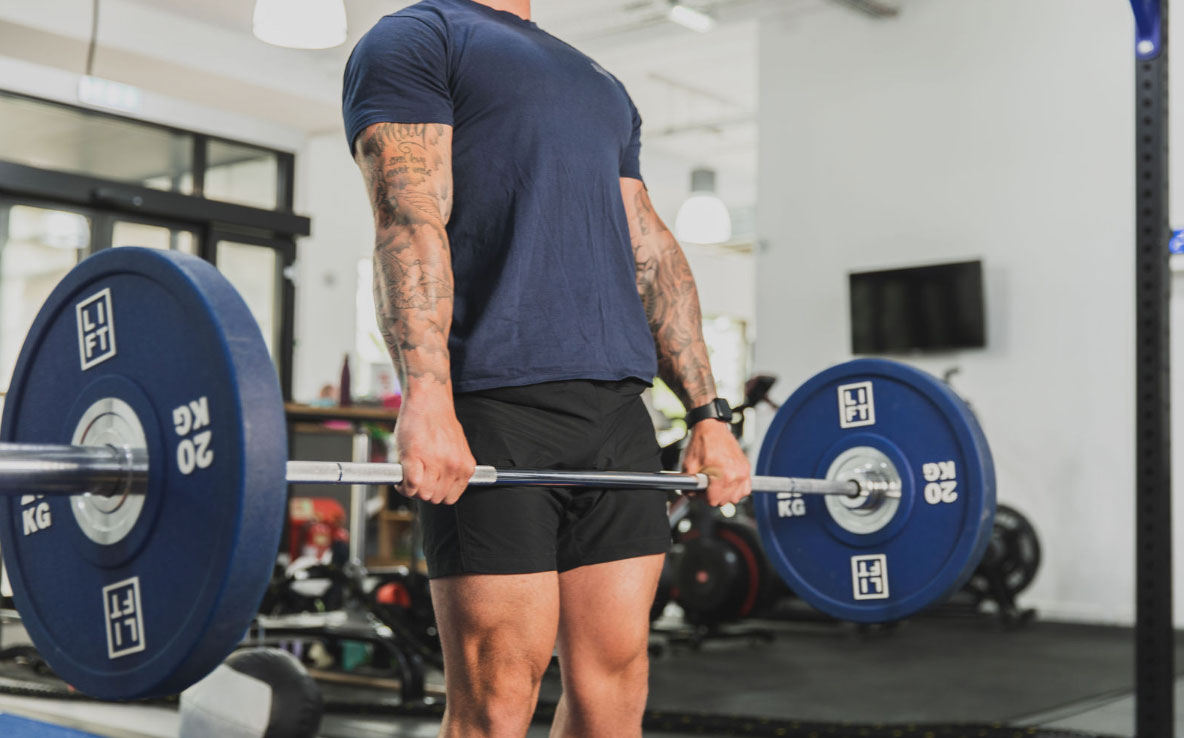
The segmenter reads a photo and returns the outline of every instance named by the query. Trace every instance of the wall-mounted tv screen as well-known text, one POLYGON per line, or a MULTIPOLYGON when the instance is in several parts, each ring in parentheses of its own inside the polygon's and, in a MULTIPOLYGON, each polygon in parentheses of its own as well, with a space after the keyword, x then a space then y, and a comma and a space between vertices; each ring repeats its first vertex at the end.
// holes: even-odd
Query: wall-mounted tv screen
POLYGON ((849 274, 852 335, 852 349, 855 354, 875 354, 946 350, 984 347, 986 336, 982 261, 970 261, 909 268, 849 274))

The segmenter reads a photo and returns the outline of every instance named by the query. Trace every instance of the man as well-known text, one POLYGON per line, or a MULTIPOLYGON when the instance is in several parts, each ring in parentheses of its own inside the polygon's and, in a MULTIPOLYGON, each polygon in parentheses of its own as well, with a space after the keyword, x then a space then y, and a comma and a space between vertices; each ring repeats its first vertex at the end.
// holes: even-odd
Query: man
POLYGON ((715 505, 738 501, 750 492, 748 465, 716 403, 694 280, 677 242, 655 213, 639 172, 640 118, 622 84, 593 61, 530 22, 530 0, 425 0, 379 21, 356 47, 346 69, 343 108, 350 145, 370 192, 376 223, 375 292, 379 323, 402 380, 404 399, 395 435, 405 480, 400 491, 418 502, 444 656, 448 703, 441 736, 524 736, 536 703, 541 678, 557 644, 564 689, 551 734, 555 738, 639 737, 647 690, 648 615, 669 540, 664 495, 658 491, 465 487, 475 465, 658 471, 658 448, 640 393, 657 373, 679 394, 694 422, 683 468, 712 477, 706 497, 715 505))

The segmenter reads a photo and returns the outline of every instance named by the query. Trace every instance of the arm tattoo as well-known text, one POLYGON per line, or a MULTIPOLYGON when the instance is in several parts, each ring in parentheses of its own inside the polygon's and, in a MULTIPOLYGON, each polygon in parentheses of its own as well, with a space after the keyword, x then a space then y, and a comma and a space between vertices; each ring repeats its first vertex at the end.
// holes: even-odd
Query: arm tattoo
POLYGON ((647 192, 642 187, 626 204, 636 264, 637 286, 657 348, 660 376, 677 395, 688 410, 708 402, 715 397, 716 389, 702 332, 702 319, 698 295, 693 276, 681 248, 673 235, 654 211, 647 192))
POLYGON ((450 360, 447 344, 452 315, 453 283, 449 242, 446 227, 452 209, 451 128, 445 125, 380 123, 366 128, 358 137, 356 159, 369 189, 376 227, 373 286, 379 329, 398 370, 403 391, 410 395, 421 382, 433 382, 450 388, 450 360))

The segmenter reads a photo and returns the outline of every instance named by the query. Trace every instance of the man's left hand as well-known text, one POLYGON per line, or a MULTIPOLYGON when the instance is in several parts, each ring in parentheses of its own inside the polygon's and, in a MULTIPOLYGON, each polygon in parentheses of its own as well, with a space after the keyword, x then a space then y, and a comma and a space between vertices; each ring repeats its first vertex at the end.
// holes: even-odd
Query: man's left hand
POLYGON ((731 431, 731 427, 728 423, 713 419, 705 419, 692 426, 690 441, 684 454, 683 471, 688 474, 705 474, 711 479, 706 493, 709 504, 717 507, 728 503, 735 504, 751 493, 751 468, 748 460, 731 431))

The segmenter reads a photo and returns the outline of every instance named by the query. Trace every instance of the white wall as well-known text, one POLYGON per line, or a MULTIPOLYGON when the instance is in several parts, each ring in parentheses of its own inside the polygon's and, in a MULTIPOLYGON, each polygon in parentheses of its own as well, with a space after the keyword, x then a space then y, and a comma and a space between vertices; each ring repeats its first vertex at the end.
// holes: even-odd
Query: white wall
MULTIPOLYGON (((751 325, 755 319, 756 305, 751 287, 755 278, 755 262, 750 253, 729 252, 716 247, 687 244, 683 247, 696 279, 703 315, 727 315, 745 320, 751 325)), ((678 210, 690 194, 690 177, 698 162, 665 152, 653 145, 643 143, 641 167, 651 199, 660 218, 673 230, 678 210)), ((717 170, 716 192, 730 208, 750 206, 756 199, 756 182, 742 171, 717 170)))
MULTIPOLYGON (((1177 627, 1184 627, 1184 257, 1176 256, 1172 258, 1173 264, 1171 310, 1172 337, 1171 341, 1173 366, 1171 391, 1173 399, 1172 412, 1173 456, 1173 595, 1174 617, 1177 627)), ((1177 178, 1176 192, 1184 190, 1184 180, 1177 178)), ((1182 158, 1178 152, 1174 157, 1174 164, 1178 164, 1182 158)), ((1177 130, 1183 129, 1182 121, 1175 126, 1177 130)), ((1172 212, 1179 213, 1184 212, 1174 207, 1172 212)))
POLYGON ((1129 6, 1110 0, 911 0, 898 20, 874 21, 838 8, 818 12, 801 22, 772 23, 762 26, 759 230, 768 242, 757 268, 758 366, 779 372, 790 388, 827 365, 850 358, 846 274, 852 270, 981 257, 986 261, 988 349, 929 357, 913 362, 937 374, 952 364, 963 367, 955 386, 974 403, 992 445, 997 465, 999 499, 1028 513, 1039 531, 1046 558, 1037 582, 1024 599, 1047 617, 1125 623, 1133 618, 1133 41, 1129 6))

